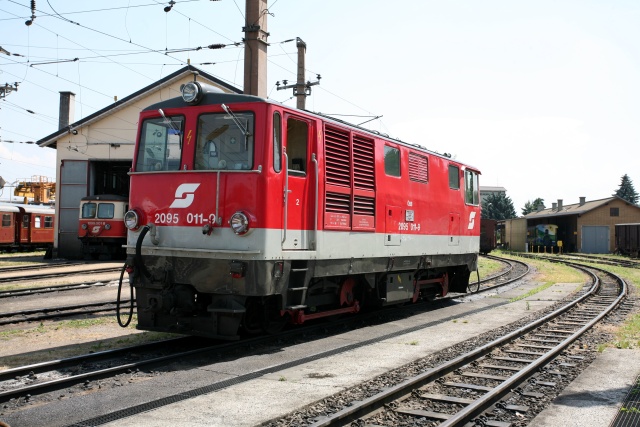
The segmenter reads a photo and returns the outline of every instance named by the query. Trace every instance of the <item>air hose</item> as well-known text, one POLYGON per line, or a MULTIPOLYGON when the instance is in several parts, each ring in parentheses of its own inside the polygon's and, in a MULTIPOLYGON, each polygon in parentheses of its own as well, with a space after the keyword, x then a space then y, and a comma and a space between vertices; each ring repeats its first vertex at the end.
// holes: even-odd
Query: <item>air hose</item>
MULTIPOLYGON (((125 262, 121 271, 119 282, 116 305, 116 309, 118 324, 123 328, 128 326, 132 319, 134 307, 134 287, 132 283, 129 283, 130 289, 130 304, 127 322, 123 322, 120 309, 121 303, 121 292, 125 270, 126 272, 130 266, 125 262)), ((148 278, 151 276, 143 262, 141 254, 141 249, 144 238, 150 229, 150 225, 145 225, 142 229, 136 243, 134 262, 134 272, 140 271, 148 278)))
POLYGON ((121 303, 121 293, 123 281, 124 274, 129 264, 125 263, 122 268, 120 276, 117 297, 117 307, 116 305, 117 320, 119 325, 124 328, 128 326, 132 319, 134 306, 134 287, 130 282, 130 306, 128 315, 128 319, 123 323, 121 313, 120 307, 121 303))

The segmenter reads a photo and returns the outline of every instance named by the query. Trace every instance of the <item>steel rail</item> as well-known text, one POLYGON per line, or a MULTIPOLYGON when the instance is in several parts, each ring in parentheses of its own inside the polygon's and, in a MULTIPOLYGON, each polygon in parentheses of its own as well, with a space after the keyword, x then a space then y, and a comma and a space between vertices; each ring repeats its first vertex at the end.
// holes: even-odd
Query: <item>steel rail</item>
POLYGON ((0 298, 6 298, 10 297, 34 295, 45 293, 58 292, 74 290, 88 289, 94 287, 107 286, 109 282, 98 282, 90 284, 85 281, 79 283, 59 285, 53 285, 40 287, 20 289, 16 289, 4 291, 0 291, 0 298))
MULTIPOLYGON (((387 404, 409 395, 413 389, 421 387, 467 364, 471 361, 489 353, 494 349, 510 342, 526 333, 535 329, 575 307, 580 303, 593 296, 599 287, 599 280, 596 275, 589 271, 585 270, 592 277, 592 284, 590 290, 574 300, 539 319, 500 338, 442 364, 412 378, 406 380, 368 398, 355 402, 341 410, 317 420, 307 427, 320 427, 346 424, 365 416, 387 404)), ((489 393, 481 398, 482 402, 471 404, 440 426, 447 426, 460 425, 469 421, 491 402, 495 401, 513 388, 515 383, 520 383, 548 361, 550 357, 545 356, 531 364, 536 366, 530 369, 525 368, 527 373, 518 374, 504 386, 499 386, 499 391, 489 393)), ((580 334, 587 330, 619 304, 626 294, 626 282, 617 276, 613 275, 621 285, 622 289, 617 299, 595 319, 580 329, 580 334)), ((559 352, 576 339, 580 335, 576 333, 554 348, 555 352, 559 352)))
POLYGON ((0 277, 0 283, 15 282, 36 279, 52 278, 87 274, 118 272, 120 271, 120 267, 116 268, 111 267, 107 268, 67 272, 54 273, 44 274, 37 274, 21 276, 11 277, 0 277))

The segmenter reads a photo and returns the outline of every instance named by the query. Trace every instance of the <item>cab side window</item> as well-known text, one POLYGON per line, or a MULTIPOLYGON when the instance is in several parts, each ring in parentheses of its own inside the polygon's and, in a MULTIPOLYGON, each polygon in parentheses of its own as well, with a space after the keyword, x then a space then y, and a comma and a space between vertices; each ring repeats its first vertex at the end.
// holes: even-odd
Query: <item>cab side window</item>
POLYGON ((282 168, 282 138, 281 117, 279 112, 275 112, 273 118, 273 167, 275 172, 280 172, 282 168))
POLYGON ((287 121, 287 142, 288 170, 301 175, 306 173, 307 150, 308 140, 308 123, 300 120, 289 118, 287 121))
POLYGON ((384 147, 384 155, 385 173, 390 176, 401 177, 400 160, 400 152, 397 148, 386 145, 384 147))
POLYGON ((479 193, 478 174, 474 172, 469 170, 465 170, 465 203, 472 205, 479 205, 479 193))
POLYGON ((460 190, 460 180, 459 169, 457 166, 453 165, 449 165, 449 185, 450 189, 460 190))

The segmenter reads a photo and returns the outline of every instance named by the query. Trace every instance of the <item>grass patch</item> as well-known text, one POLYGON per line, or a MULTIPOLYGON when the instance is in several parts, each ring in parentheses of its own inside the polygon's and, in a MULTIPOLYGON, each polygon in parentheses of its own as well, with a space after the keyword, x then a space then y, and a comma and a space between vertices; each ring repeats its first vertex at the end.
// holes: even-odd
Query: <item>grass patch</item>
MULTIPOLYGON (((550 282, 548 282, 531 290, 525 294, 518 296, 513 298, 508 301, 510 303, 516 302, 534 295, 547 289, 555 284, 556 283, 550 282)), ((529 309, 529 306, 527 305, 527 309, 529 309)))
MULTIPOLYGON (((36 334, 40 335, 48 333, 58 332, 70 329, 87 329, 98 326, 106 326, 120 328, 114 316, 67 320, 49 323, 46 324, 42 322, 36 327, 24 329, 7 330, 0 332, 0 340, 8 340, 17 337, 25 337, 36 334)), ((134 314, 131 322, 127 328, 135 330, 135 326, 137 323, 137 315, 134 314)))
POLYGON ((640 348, 640 315, 636 314, 617 330, 615 341, 609 344, 613 347, 623 349, 635 349, 640 348))
MULTIPOLYGON (((628 319, 613 331, 614 337, 613 341, 603 344, 598 347, 598 351, 602 352, 607 348, 630 349, 636 349, 640 348, 640 314, 635 314, 628 319)), ((623 278, 629 288, 629 292, 640 290, 640 269, 628 267, 614 266, 592 262, 579 261, 580 264, 600 268, 604 270, 609 271, 623 278)), ((561 282, 572 282, 575 280, 566 280, 572 277, 569 273, 563 272, 558 272, 557 267, 561 266, 559 264, 536 260, 525 259, 524 261, 541 269, 544 271, 543 277, 549 275, 557 279, 561 282)), ((501 252, 496 256, 502 256, 506 258, 517 258, 514 253, 501 252)), ((607 256, 613 259, 628 259, 627 257, 613 256, 607 256)), ((583 275, 576 270, 570 269, 574 271, 573 275, 583 275)), ((584 277, 579 281, 584 282, 584 277)))
MULTIPOLYGON (((481 279, 490 276, 499 272, 504 268, 504 264, 501 262, 496 260, 483 257, 479 257, 478 262, 478 268, 481 279)), ((472 281, 473 279, 473 273, 472 275, 472 281)))

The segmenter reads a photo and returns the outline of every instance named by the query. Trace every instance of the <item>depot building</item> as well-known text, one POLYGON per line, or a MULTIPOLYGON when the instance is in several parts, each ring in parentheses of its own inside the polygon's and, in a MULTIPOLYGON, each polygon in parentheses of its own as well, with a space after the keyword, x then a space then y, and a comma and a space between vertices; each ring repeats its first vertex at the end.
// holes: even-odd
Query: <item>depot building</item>
POLYGON ((55 204, 57 232, 54 241, 53 256, 71 259, 83 258, 82 245, 78 237, 78 225, 80 202, 83 197, 107 194, 128 197, 129 187, 129 178, 128 173, 133 159, 139 113, 148 106, 161 101, 180 96, 180 86, 194 80, 196 74, 199 81, 208 83, 228 93, 242 93, 242 91, 193 66, 189 65, 92 114, 79 120, 74 119, 75 95, 71 92, 60 92, 60 105, 59 130, 37 141, 38 146, 56 149, 56 200, 55 204))

